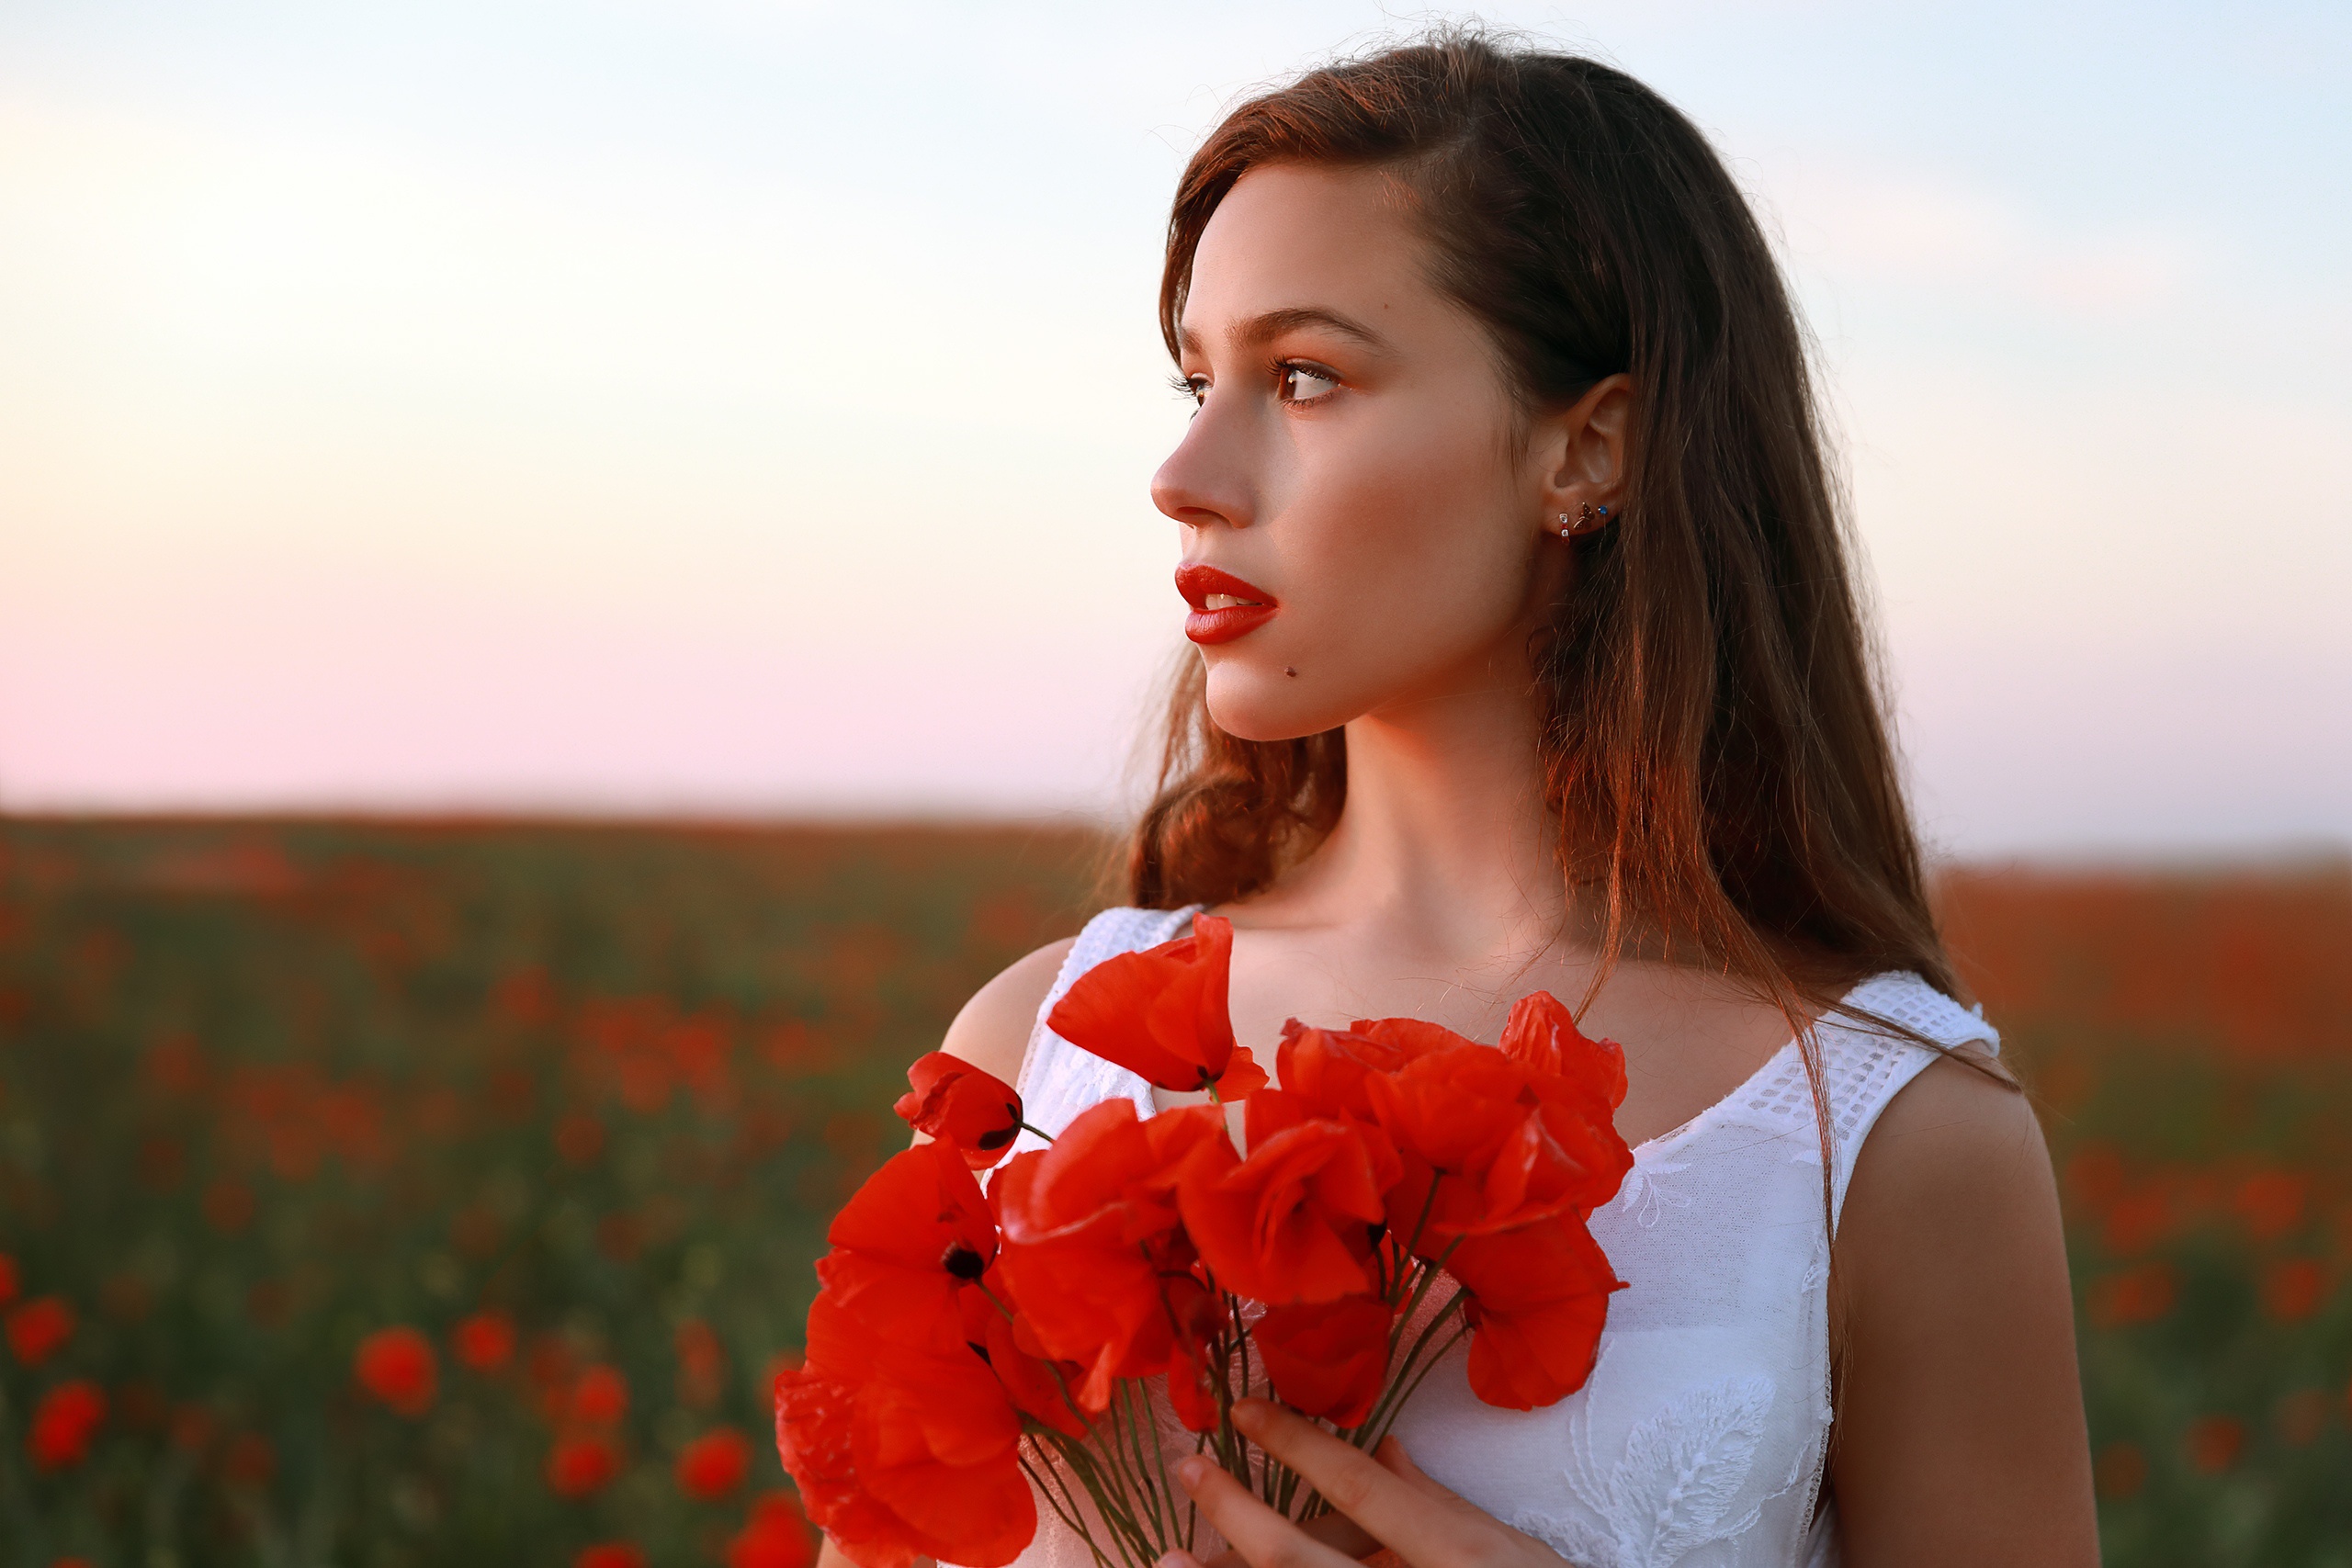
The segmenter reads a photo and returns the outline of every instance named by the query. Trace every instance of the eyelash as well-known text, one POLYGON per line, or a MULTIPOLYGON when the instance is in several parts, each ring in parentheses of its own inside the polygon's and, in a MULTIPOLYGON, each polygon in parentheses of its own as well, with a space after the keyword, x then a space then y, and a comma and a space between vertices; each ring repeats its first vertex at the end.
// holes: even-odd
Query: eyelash
MULTIPOLYGON (((1303 374, 1329 383, 1334 390, 1345 385, 1340 377, 1326 367, 1301 360, 1281 360, 1272 366, 1276 389, 1292 374, 1303 374)), ((1179 376, 1170 377, 1170 385, 1178 396, 1193 400, 1197 407, 1208 389, 1205 378, 1179 376)), ((1332 394, 1329 391, 1308 398, 1281 398, 1283 402, 1303 407, 1320 403, 1332 394)))

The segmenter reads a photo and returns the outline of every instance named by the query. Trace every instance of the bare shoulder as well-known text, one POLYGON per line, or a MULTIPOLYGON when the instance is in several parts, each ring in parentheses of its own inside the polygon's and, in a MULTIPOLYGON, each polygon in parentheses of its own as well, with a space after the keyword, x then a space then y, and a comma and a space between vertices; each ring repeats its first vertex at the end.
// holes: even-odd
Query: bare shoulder
POLYGON ((1035 1018, 1076 939, 1070 937, 1041 947, 1006 968, 974 994, 950 1025, 939 1048, 993 1074, 1009 1084, 1017 1082, 1035 1018))
POLYGON ((1885 1106, 1857 1159, 1850 1203, 1881 1206, 1970 1195, 1981 1201, 1992 1186, 2050 1187, 2050 1164, 2045 1138, 2027 1096, 1963 1060, 1947 1056, 1925 1067, 1885 1106))
POLYGON ((2098 1561, 2088 1454, 2074 1349, 2072 1299, 2055 1184, 2044 1137, 2027 1097, 1956 1059, 1930 1064, 1890 1102, 1863 1144, 1839 1223, 1835 1247, 1841 1345, 1839 1434, 1831 1462, 1848 1562, 1857 1567, 1996 1562, 2083 1568, 2098 1561))

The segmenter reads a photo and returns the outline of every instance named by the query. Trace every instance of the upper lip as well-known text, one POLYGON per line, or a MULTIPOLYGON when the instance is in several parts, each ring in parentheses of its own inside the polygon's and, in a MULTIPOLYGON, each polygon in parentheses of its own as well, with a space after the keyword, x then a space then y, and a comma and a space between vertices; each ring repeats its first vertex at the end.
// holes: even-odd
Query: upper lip
POLYGON ((1194 611, 1206 613, 1208 597, 1214 594, 1229 596, 1250 604, 1273 608, 1278 604, 1272 595, 1240 578, 1204 563, 1188 562, 1179 567, 1175 573, 1175 584, 1181 594, 1194 611))

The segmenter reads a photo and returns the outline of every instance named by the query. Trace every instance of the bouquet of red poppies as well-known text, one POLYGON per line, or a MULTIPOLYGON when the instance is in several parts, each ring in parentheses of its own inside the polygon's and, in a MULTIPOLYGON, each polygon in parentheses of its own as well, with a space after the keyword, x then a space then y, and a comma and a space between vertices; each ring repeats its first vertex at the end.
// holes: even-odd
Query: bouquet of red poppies
POLYGON ((1172 1091, 1208 1090, 1212 1101, 1143 1117, 1124 1099, 1090 1108, 1041 1149, 1003 1159, 1025 1124, 1018 1095, 1001 1080, 942 1053, 917 1062, 898 1111, 933 1140, 889 1159, 850 1201, 831 1225, 802 1366, 778 1382, 778 1448, 812 1517, 861 1568, 902 1568, 920 1556, 976 1568, 1009 1563, 1035 1537, 1039 1497, 1108 1564, 1142 1568, 1172 1548, 1193 1549, 1196 1520, 1170 1469, 1187 1451, 1207 1456, 1292 1517, 1310 1518, 1324 1504, 1234 1427, 1233 1401, 1261 1389, 1367 1450, 1375 1447, 1430 1367, 1466 1336, 1468 1384, 1487 1404, 1522 1410, 1551 1404, 1584 1383, 1616 1277, 1586 1225, 1633 1163, 1612 1121, 1626 1085, 1619 1047, 1585 1038, 1561 1003, 1539 991, 1512 1008, 1499 1049, 1416 1020, 1362 1021, 1343 1031, 1284 1025, 1275 1087, 1233 1035, 1226 1003, 1231 927, 1202 915, 1189 937, 1103 962, 1082 976, 1049 1016, 1056 1033, 1172 1091), (1227 1111, 1238 1101, 1242 1137, 1237 1148, 1227 1111))

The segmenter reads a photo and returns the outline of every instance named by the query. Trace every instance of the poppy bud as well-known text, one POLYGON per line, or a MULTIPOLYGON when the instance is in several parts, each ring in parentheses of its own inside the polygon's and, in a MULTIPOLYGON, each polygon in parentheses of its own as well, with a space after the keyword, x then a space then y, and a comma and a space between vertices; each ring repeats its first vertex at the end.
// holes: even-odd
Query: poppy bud
POLYGON ((956 1146, 972 1169, 986 1169, 1001 1162, 1020 1133, 1023 1111, 1019 1095, 1000 1078, 946 1052, 932 1052, 918 1060, 909 1070, 910 1091, 896 1102, 895 1112, 918 1131, 956 1146))

